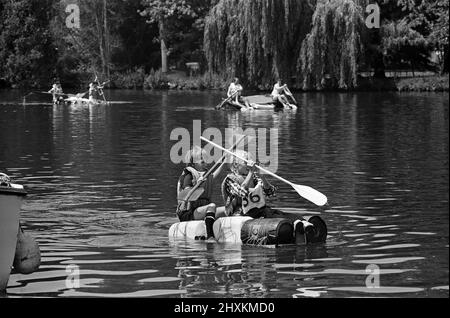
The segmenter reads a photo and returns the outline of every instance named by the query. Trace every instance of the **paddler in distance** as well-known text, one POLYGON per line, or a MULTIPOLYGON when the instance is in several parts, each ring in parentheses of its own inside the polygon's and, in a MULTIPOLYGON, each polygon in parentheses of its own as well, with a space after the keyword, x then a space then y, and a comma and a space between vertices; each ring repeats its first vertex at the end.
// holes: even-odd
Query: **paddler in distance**
POLYGON ((288 99, 285 93, 287 92, 288 88, 287 84, 283 85, 281 79, 278 79, 277 83, 274 86, 273 90, 271 94, 273 101, 281 103, 284 107, 289 108, 296 108, 296 106, 291 104, 288 99))
POLYGON ((95 102, 96 100, 97 88, 95 83, 90 83, 89 86, 89 102, 95 102))
POLYGON ((102 97, 104 100, 104 95, 103 91, 104 85, 107 83, 100 84, 100 83, 97 76, 96 76, 94 81, 93 82, 89 84, 89 102, 93 103, 97 102, 100 98, 98 97, 102 97))
POLYGON ((62 95, 63 93, 63 91, 59 80, 55 80, 53 85, 50 91, 47 92, 50 93, 51 93, 53 97, 53 102, 54 104, 58 104, 62 102, 64 100, 62 95))
POLYGON ((239 78, 234 78, 228 89, 227 95, 230 100, 232 97, 231 103, 241 108, 246 108, 250 110, 251 106, 242 96, 243 87, 240 83, 240 82, 239 78))

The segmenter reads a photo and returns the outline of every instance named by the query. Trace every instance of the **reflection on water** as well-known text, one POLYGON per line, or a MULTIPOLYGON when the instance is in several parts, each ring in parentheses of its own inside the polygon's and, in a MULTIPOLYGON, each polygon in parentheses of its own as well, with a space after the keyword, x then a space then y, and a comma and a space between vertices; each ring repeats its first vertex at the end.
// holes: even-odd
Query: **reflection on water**
MULTIPOLYGON (((38 103, 23 105, 19 92, 7 91, 0 94, 0 169, 28 188, 29 195, 22 212, 24 227, 38 239, 42 252, 42 266, 39 272, 28 276, 12 274, 7 297, 34 296, 95 297, 264 297, 346 297, 351 296, 448 297, 448 94, 304 94, 296 96, 301 106, 296 112, 217 112, 212 109, 220 99, 220 94, 176 92, 110 92, 109 99, 119 101, 109 106, 85 107, 59 107, 38 103), (293 182, 311 186, 328 195, 330 206, 318 208, 301 199, 286 186, 279 183, 280 193, 271 205, 299 215, 320 214, 328 223, 330 235, 328 243, 320 246, 272 248, 217 245, 194 242, 168 242, 167 230, 174 221, 176 182, 182 167, 170 163, 170 133, 174 128, 183 127, 192 131, 192 120, 202 120, 202 128, 277 128, 279 132, 279 173, 293 182), (74 266, 79 269, 79 287, 73 289, 67 280, 74 266), (380 288, 366 288, 374 268, 378 270, 380 288)), ((217 192, 214 200, 221 202, 217 192)))

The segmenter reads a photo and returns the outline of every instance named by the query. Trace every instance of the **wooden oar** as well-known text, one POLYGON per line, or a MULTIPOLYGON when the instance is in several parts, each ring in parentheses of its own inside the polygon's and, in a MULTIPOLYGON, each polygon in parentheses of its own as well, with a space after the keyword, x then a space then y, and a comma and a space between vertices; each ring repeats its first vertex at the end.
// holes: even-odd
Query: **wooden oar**
POLYGON ((220 104, 216 106, 216 110, 218 110, 222 109, 224 105, 233 99, 239 92, 238 90, 237 92, 236 92, 231 96, 226 99, 220 104))
POLYGON ((105 85, 111 81, 106 81, 108 82, 105 82, 101 85, 99 87, 99 91, 101 96, 102 96, 105 103, 108 104, 108 103, 104 94, 103 88, 104 86, 105 85))
POLYGON ((68 96, 69 94, 62 93, 58 93, 42 92, 32 92, 28 94, 24 97, 27 97, 33 94, 42 94, 49 95, 64 96, 68 96))
POLYGON ((298 103, 290 90, 286 85, 285 91, 292 99, 297 106, 298 104, 298 103))
MULTIPOLYGON (((307 186, 299 185, 293 183, 277 175, 266 169, 256 165, 256 169, 257 168, 264 173, 273 177, 291 186, 299 195, 313 203, 319 206, 323 206, 327 204, 328 200, 326 196, 318 191, 312 188, 307 186)), ((201 137, 201 141, 202 140, 227 153, 247 163, 251 162, 241 157, 231 151, 227 150, 222 147, 203 137, 201 137)))
MULTIPOLYGON (((191 189, 186 190, 188 191, 181 191, 179 195, 178 196, 178 201, 189 202, 198 200, 200 196, 204 193, 204 189, 199 189, 199 188, 202 184, 203 183, 199 182, 191 189)), ((224 154, 216 163, 202 178, 206 180, 213 173, 215 172, 217 168, 221 165, 223 160, 225 160, 228 155, 229 154, 224 154)), ((238 137, 238 141, 231 147, 229 151, 233 151, 246 137, 247 136, 241 135, 239 136, 238 137)))

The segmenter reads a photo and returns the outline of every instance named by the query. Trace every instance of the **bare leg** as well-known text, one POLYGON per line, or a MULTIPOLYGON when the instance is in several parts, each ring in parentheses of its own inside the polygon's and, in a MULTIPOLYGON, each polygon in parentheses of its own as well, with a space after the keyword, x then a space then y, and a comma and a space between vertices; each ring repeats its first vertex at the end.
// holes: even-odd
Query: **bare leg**
POLYGON ((279 103, 284 107, 288 107, 287 106, 281 95, 278 95, 280 96, 276 96, 278 97, 276 98, 279 103))
POLYGON ((213 240, 214 236, 213 226, 216 220, 216 213, 217 209, 216 205, 212 203, 206 206, 198 208, 194 213, 194 218, 197 220, 204 220, 205 222, 207 234, 207 240, 208 240, 212 238, 213 240), (204 217, 201 219, 199 218, 204 217))
POLYGON ((226 208, 224 207, 219 207, 217 208, 214 204, 210 205, 198 208, 194 213, 194 217, 196 221, 200 221, 205 219, 207 214, 211 209, 211 212, 213 208, 212 206, 214 205, 214 206, 216 210, 215 214, 216 218, 217 219, 225 217, 227 217, 226 210, 226 208), (210 209, 207 208, 209 207, 210 209))
POLYGON ((211 204, 209 205, 197 208, 194 213, 194 220, 199 221, 203 221, 206 217, 208 212, 212 212, 214 209, 214 213, 216 213, 216 206, 215 204, 211 204))
POLYGON ((226 210, 226 208, 224 207, 219 207, 218 209, 217 207, 216 215, 216 219, 223 218, 223 217, 227 217, 226 210))

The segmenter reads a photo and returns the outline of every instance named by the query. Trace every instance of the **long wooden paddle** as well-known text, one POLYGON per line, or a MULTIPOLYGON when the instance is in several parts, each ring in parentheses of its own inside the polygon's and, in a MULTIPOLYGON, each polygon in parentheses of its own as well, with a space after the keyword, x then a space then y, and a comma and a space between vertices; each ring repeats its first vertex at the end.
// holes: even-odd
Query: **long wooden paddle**
POLYGON ((107 81, 107 82, 102 83, 104 84, 99 85, 99 88, 98 89, 101 96, 102 96, 105 103, 108 104, 108 103, 105 96, 103 89, 103 88, 106 84, 110 82, 111 81, 107 81))
POLYGON ((216 110, 218 110, 222 109, 224 105, 233 99, 239 92, 238 90, 237 92, 236 92, 232 95, 223 101, 222 102, 222 103, 216 106, 216 110))
POLYGON ((297 101, 288 87, 286 85, 285 91, 292 99, 297 106, 298 104, 298 102, 297 101))
MULTIPOLYGON (((191 189, 185 190, 186 191, 181 191, 179 195, 178 196, 178 201, 189 202, 198 200, 200 196, 204 193, 204 189, 199 189, 199 188, 202 184, 203 183, 199 182, 191 189)), ((205 181, 211 174, 215 172, 217 168, 221 165, 223 160, 225 160, 228 155, 229 154, 224 154, 216 163, 203 177, 205 181)), ((240 135, 237 142, 233 144, 233 145, 230 149, 230 151, 232 151, 247 137, 243 135, 240 135)))
POLYGON ((68 96, 69 94, 62 93, 58 93, 42 92, 30 92, 30 93, 23 97, 27 97, 33 94, 40 94, 49 95, 64 96, 68 96))
MULTIPOLYGON (((312 188, 307 186, 299 185, 293 183, 277 175, 266 169, 256 165, 256 168, 268 175, 270 175, 275 178, 289 185, 301 196, 311 202, 319 206, 323 206, 327 204, 328 200, 326 196, 318 191, 312 188)), ((247 163, 251 162, 241 157, 231 151, 227 150, 222 147, 203 137, 201 137, 201 141, 202 140, 227 153, 247 163)))

